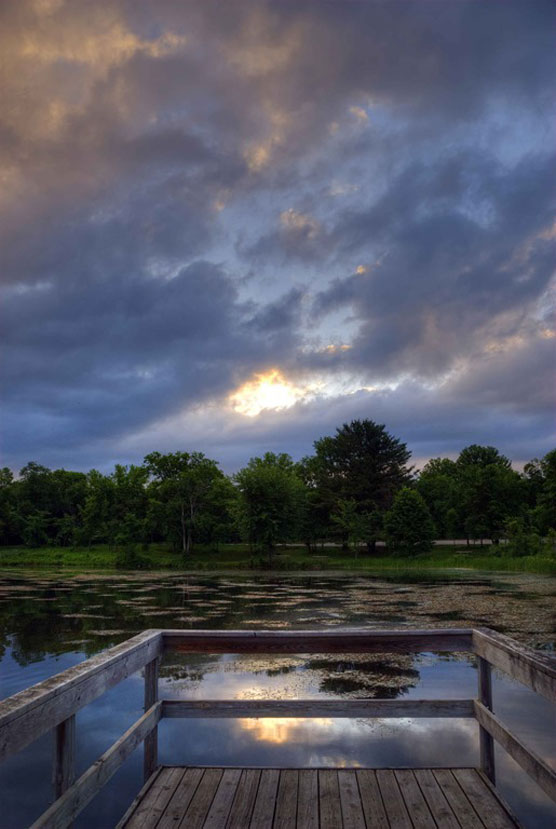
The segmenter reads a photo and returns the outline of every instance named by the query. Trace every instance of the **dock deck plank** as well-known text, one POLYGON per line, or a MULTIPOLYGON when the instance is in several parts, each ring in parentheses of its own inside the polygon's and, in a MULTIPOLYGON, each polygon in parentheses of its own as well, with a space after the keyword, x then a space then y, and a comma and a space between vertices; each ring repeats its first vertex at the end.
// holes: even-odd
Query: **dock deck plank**
POLYGON ((145 787, 119 826, 126 829, 137 827, 197 829, 237 829, 249 826, 253 829, 372 829, 411 829, 415 827, 464 828, 515 829, 520 826, 483 775, 475 769, 284 769, 164 767, 153 775, 151 786, 145 787))

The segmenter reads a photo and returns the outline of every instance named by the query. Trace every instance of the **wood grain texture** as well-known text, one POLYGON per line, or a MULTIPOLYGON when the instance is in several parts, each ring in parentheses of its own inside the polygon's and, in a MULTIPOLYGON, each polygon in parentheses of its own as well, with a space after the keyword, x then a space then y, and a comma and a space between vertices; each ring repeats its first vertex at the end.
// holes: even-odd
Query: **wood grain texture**
POLYGON ((473 648, 476 654, 486 660, 492 665, 538 693, 544 696, 552 702, 556 702, 556 657, 531 649, 504 635, 489 629, 475 629, 473 633, 473 648))
POLYGON ((273 829, 292 829, 296 826, 298 787, 298 770, 292 769, 285 769, 280 772, 280 776, 276 800, 273 829))
POLYGON ((367 829, 389 829, 389 823, 376 777, 375 771, 367 769, 356 770, 362 805, 367 826, 367 829))
POLYGON ((262 769, 258 789, 250 824, 251 829, 271 829, 273 821, 276 797, 280 773, 278 769, 262 769))
MULTIPOLYGON (((144 711, 149 710, 158 700, 158 686, 160 657, 157 657, 145 666, 144 681, 144 711)), ((145 739, 144 744, 144 781, 146 782, 154 772, 158 764, 158 729, 156 726, 145 739)))
POLYGON ((415 769, 414 774, 431 813, 436 822, 445 829, 459 829, 458 824, 459 821, 454 817, 452 810, 439 785, 433 773, 430 769, 415 769))
POLYGON ((43 813, 33 825, 33 829, 58 829, 68 826, 105 784, 158 723, 161 715, 161 704, 158 703, 147 712, 91 766, 86 770, 70 788, 43 813))
POLYGON ((320 822, 321 829, 336 829, 342 825, 342 816, 339 795, 338 772, 335 770, 319 770, 318 774, 319 786, 319 800, 320 822))
POLYGON ((338 780, 341 809, 344 829, 366 829, 366 824, 363 811, 356 774, 354 770, 343 770, 341 768, 338 772, 338 780))
POLYGON ((296 829, 318 829, 319 825, 318 796, 318 773, 316 769, 301 769, 299 773, 297 814, 296 829))
POLYGON ((107 690, 137 671, 162 652, 162 637, 159 631, 147 631, 126 641, 0 702, 0 761, 26 746, 95 699, 107 690))
POLYGON ((548 795, 556 802, 556 772, 540 757, 534 752, 526 747, 517 737, 513 735, 499 719, 481 703, 476 700, 475 705, 476 716, 480 726, 486 730, 548 795))
POLYGON ((357 629, 328 630, 268 631, 172 630, 162 630, 164 649, 192 652, 219 653, 355 653, 386 652, 395 653, 472 651, 472 629, 400 630, 357 629))
POLYGON ((159 818, 155 824, 158 829, 172 829, 179 824, 179 822, 187 810, 201 779, 203 774, 203 770, 199 768, 188 768, 179 780, 177 780, 176 785, 172 794, 165 804, 159 818))
POLYGON ((229 829, 377 829, 507 829, 519 826, 485 776, 474 769, 284 769, 192 768, 163 769, 151 778, 151 784, 135 807, 135 812, 119 825, 119 829, 229 829))
POLYGON ((163 700, 163 718, 211 718, 286 717, 379 718, 461 718, 474 716, 474 699, 452 700, 359 700, 355 699, 263 700, 163 700))
POLYGON ((465 826, 465 829, 484 829, 484 825, 474 810, 471 803, 458 783, 450 769, 435 769, 433 772, 434 776, 440 787, 444 796, 452 811, 457 817, 459 824, 465 826))
POLYGON ((408 813, 393 771, 389 769, 380 769, 376 771, 377 781, 380 789, 385 809, 387 814, 391 829, 412 829, 413 825, 408 813))
POLYGON ((190 803, 180 823, 175 825, 185 829, 202 829, 206 818, 210 809, 223 774, 223 770, 216 768, 209 768, 204 770, 203 774, 190 803))
POLYGON ((432 815, 414 774, 411 769, 401 769, 394 772, 398 785, 408 811, 414 824, 416 823, 422 829, 436 829, 436 823, 432 815))
POLYGON ((515 829, 516 824, 506 810, 494 796, 492 792, 474 769, 457 769, 453 772, 458 782, 483 822, 488 829, 515 829))
MULTIPOLYGON (((495 764, 494 743, 493 738, 489 732, 480 724, 479 729, 480 755, 480 768, 493 784, 495 783, 495 764)), ((480 656, 477 657, 478 677, 478 699, 485 707, 492 711, 492 690, 491 665, 484 659, 480 656)))
POLYGON ((203 829, 225 829, 241 775, 241 769, 231 769, 224 770, 207 816, 203 825, 203 829))
POLYGON ((71 715, 68 719, 64 720, 54 728, 52 780, 54 799, 58 798, 73 784, 75 777, 75 755, 76 733, 76 722, 75 715, 71 715))
POLYGON ((261 773, 259 769, 243 769, 232 806, 228 822, 227 829, 244 829, 249 826, 251 815, 253 811, 261 773))

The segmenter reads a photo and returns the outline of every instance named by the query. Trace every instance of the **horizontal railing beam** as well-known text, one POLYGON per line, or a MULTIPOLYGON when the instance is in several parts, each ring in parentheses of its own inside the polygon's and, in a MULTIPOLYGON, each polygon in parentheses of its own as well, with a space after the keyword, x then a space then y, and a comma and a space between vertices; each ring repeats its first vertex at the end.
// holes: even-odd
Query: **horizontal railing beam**
POLYGON ((300 654, 319 653, 385 653, 448 652, 468 652, 473 649, 472 629, 406 630, 388 630, 344 629, 323 631, 307 630, 254 631, 248 630, 232 631, 210 630, 162 630, 164 650, 203 653, 257 653, 274 654, 295 653, 300 654))
POLYGON ((540 694, 552 702, 556 702, 556 660, 552 656, 546 655, 527 647, 504 635, 489 629, 475 629, 473 633, 473 648, 476 654, 511 677, 540 694))
POLYGON ((156 727, 161 718, 162 704, 159 702, 154 705, 137 721, 91 766, 85 771, 81 777, 33 823, 31 829, 64 829, 70 825, 76 817, 102 788, 132 753, 156 727))
POLYGON ((160 631, 147 631, 130 639, 0 702, 0 761, 24 747, 65 720, 113 686, 142 668, 162 652, 162 637, 160 631))
POLYGON ((365 700, 353 699, 343 700, 317 699, 298 700, 163 700, 162 716, 172 718, 314 718, 318 717, 345 718, 457 718, 474 716, 474 701, 470 699, 440 700, 365 700))
POLYGON ((479 723, 506 751, 524 770, 552 799, 556 802, 556 772, 543 760, 536 753, 529 749, 514 735, 507 728, 489 709, 480 702, 476 700, 474 705, 475 715, 479 723))

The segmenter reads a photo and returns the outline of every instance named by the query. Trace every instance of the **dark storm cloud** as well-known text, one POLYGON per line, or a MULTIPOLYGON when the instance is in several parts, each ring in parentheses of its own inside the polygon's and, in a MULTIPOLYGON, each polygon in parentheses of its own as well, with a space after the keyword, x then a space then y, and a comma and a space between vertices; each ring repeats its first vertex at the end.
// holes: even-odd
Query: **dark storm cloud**
MULTIPOLYGON (((547 377, 554 338, 545 298, 552 272, 556 234, 549 124, 554 66, 552 3, 398 2, 170 2, 11 0, 0 5, 1 93, 0 138, 0 271, 3 285, 4 461, 18 466, 30 457, 80 467, 120 459, 118 444, 132 454, 151 449, 149 434, 164 443, 157 424, 203 402, 221 399, 255 372, 277 366, 295 377, 320 371, 332 378, 346 372, 371 385, 379 378, 396 391, 340 395, 239 425, 224 409, 218 436, 205 424, 194 436, 200 448, 238 463, 254 451, 275 446, 298 455, 308 451, 318 425, 325 432, 352 416, 373 416, 417 443, 421 452, 450 451, 463 435, 486 440, 497 421, 509 455, 549 446, 547 377), (326 349, 330 314, 351 314, 350 349, 326 349)), ((176 448, 183 436, 168 426, 167 449, 176 448)))

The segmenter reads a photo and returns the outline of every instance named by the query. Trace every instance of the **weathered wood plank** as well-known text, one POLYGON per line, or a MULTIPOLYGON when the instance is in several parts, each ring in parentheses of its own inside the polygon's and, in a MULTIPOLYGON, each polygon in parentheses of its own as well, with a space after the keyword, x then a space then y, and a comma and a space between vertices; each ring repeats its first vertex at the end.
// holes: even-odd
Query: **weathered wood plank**
POLYGON ((340 652, 344 653, 371 652, 407 653, 429 651, 472 651, 472 629, 400 630, 358 629, 326 630, 277 631, 163 630, 165 649, 192 652, 219 653, 325 653, 340 652))
MULTIPOLYGON (((160 657, 157 657, 145 666, 144 683, 144 711, 149 710, 158 700, 158 689, 159 667, 160 657)), ((158 764, 158 727, 155 727, 146 738, 144 744, 144 781, 147 781, 154 772, 158 764)))
POLYGON ((337 770, 322 769, 318 771, 320 822, 321 829, 336 829, 342 826, 342 819, 339 795, 339 787, 337 770))
POLYGON ((203 825, 203 829, 225 829, 241 775, 241 769, 230 768, 224 770, 213 801, 203 825))
POLYGON ((436 822, 445 829, 459 829, 459 822, 452 810, 431 770, 429 769, 415 769, 414 774, 423 795, 436 822))
POLYGON ((110 688, 137 671, 159 654, 162 648, 162 637, 159 631, 145 631, 145 632, 99 654, 63 672, 45 680, 0 702, 0 761, 21 749, 66 719, 110 688))
POLYGON ((409 814, 414 824, 419 826, 419 829, 436 829, 436 823, 432 816, 416 778, 411 769, 401 769, 394 772, 396 779, 409 814))
POLYGON ((366 829, 366 825, 355 771, 339 769, 338 772, 338 780, 341 809, 344 829, 366 829))
POLYGON ((474 716, 474 699, 452 700, 396 700, 321 699, 298 700, 293 699, 281 700, 233 700, 163 700, 163 717, 174 718, 236 718, 279 717, 394 718, 406 717, 417 718, 461 718, 474 716))
POLYGON ((504 635, 489 629, 478 629, 473 631, 473 648, 476 654, 486 660, 494 666, 553 702, 556 702, 556 659, 552 656, 531 649, 504 635))
POLYGON ((75 759, 76 725, 75 715, 72 715, 54 728, 54 735, 52 781, 55 800, 59 797, 73 784, 75 777, 75 759))
POLYGON ((262 769, 257 794, 250 824, 251 829, 271 829, 273 821, 276 797, 280 773, 278 769, 262 769))
POLYGON ((299 771, 298 793, 297 816, 297 829, 319 829, 318 800, 318 774, 316 769, 303 769, 299 771))
POLYGON ((475 810, 488 829, 515 829, 516 824, 501 804, 474 769, 454 769, 453 773, 468 798, 473 804, 475 810))
POLYGON ((476 717, 481 727, 485 729, 551 798, 556 802, 556 772, 540 757, 534 752, 526 747, 518 738, 514 736, 500 720, 480 702, 476 701, 475 706, 476 717))
POLYGON ((161 704, 158 703, 147 712, 106 752, 58 799, 43 813, 33 825, 33 829, 57 829, 61 827, 67 827, 113 775, 116 771, 157 724, 161 715, 161 704))
POLYGON ((390 825, 385 811, 375 772, 368 769, 362 769, 356 771, 364 814, 367 825, 367 829, 389 829, 390 825))
POLYGON ((158 813, 152 826, 158 829, 174 829, 177 825, 187 810, 202 777, 203 773, 203 769, 197 768, 188 768, 179 780, 172 793, 170 798, 166 801, 162 811, 158 813))
POLYGON ((202 829, 206 817, 209 811, 223 774, 223 770, 216 768, 207 768, 204 772, 191 801, 179 825, 183 829, 202 829))
POLYGON ((434 769, 433 774, 443 793, 452 811, 456 816, 460 825, 468 829, 484 829, 484 825, 474 810, 472 805, 454 777, 450 769, 434 769))
POLYGON ((121 829, 240 829, 357 829, 461 829, 508 829, 519 825, 485 776, 473 769, 317 769, 278 769, 164 768, 152 778, 144 796, 136 802, 135 812, 117 826, 121 829))
POLYGON ((378 769, 376 772, 377 781, 380 789, 385 810, 387 814, 391 829, 412 829, 413 825, 410 819, 403 799, 393 771, 389 769, 378 769))
POLYGON ((243 769, 231 810, 228 822, 227 829, 244 829, 249 826, 251 815, 253 811, 261 773, 259 769, 243 769))
MULTIPOLYGON (((489 732, 481 725, 479 727, 480 751, 480 767, 493 784, 495 783, 495 766, 494 743, 493 739, 489 732)), ((478 697, 480 702, 492 712, 492 691, 491 668, 490 664, 480 656, 477 657, 478 677, 478 697)))
POLYGON ((149 780, 145 783, 143 785, 116 825, 115 829, 123 829, 128 826, 128 821, 140 810, 145 799, 149 791, 156 782, 160 775, 166 775, 170 769, 159 767, 149 780))
POLYGON ((298 782, 298 770, 292 769, 285 769, 280 772, 280 778, 277 793, 273 829, 295 829, 297 812, 298 782))
POLYGON ((158 823, 166 808, 168 803, 172 798, 184 775, 184 768, 164 768, 158 776, 153 775, 153 783, 139 804, 136 810, 124 825, 126 829, 153 829, 158 823))

